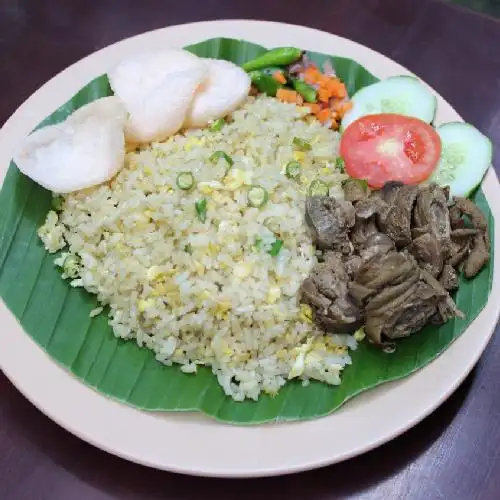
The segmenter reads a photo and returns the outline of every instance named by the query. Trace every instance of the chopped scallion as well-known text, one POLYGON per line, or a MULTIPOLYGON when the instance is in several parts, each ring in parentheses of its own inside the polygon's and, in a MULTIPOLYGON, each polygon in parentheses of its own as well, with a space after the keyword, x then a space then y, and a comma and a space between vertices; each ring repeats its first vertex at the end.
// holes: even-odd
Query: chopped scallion
POLYGON ((216 132, 220 131, 223 127, 225 123, 225 122, 224 118, 219 118, 211 123, 209 126, 209 131, 212 132, 216 132))
POLYGON ((301 173, 302 169, 302 168, 299 162, 295 161, 291 161, 286 165, 285 172, 287 177, 294 180, 298 179, 301 173))
POLYGON ((207 207, 207 201, 204 197, 202 200, 195 202, 195 207, 196 213, 200 221, 203 223, 206 221, 207 207))
POLYGON ((182 172, 178 174, 176 179, 176 183, 179 188, 183 190, 190 190, 194 185, 194 176, 189 172, 182 172))
POLYGON ((336 158, 335 163, 336 168, 342 172, 343 174, 345 170, 345 163, 342 157, 341 158, 340 156, 336 158))
POLYGON ((224 159, 228 164, 231 167, 234 163, 231 157, 230 157, 223 151, 215 151, 209 158, 210 163, 217 163, 220 159, 224 159))
POLYGON ((250 206, 258 208, 263 206, 268 200, 268 193, 266 189, 261 186, 255 185, 248 190, 247 199, 250 206))
POLYGON ((298 149, 304 151, 310 151, 312 148, 310 143, 306 140, 302 139, 298 137, 294 137, 292 141, 292 144, 298 149))
POLYGON ((312 181, 309 187, 309 196, 328 196, 329 192, 329 188, 327 184, 324 182, 320 180, 317 179, 312 181))
POLYGON ((277 256, 279 253, 284 243, 283 240, 279 239, 278 239, 273 242, 269 251, 267 252, 272 256, 277 256))

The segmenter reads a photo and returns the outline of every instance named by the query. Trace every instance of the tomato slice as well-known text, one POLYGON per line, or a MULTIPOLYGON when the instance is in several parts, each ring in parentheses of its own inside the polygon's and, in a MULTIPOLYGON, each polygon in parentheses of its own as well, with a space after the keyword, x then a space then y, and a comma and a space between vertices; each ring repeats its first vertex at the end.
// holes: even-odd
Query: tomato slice
POLYGON ((436 167, 441 153, 441 143, 439 135, 430 125, 416 118, 393 114, 375 114, 364 116, 350 124, 343 133, 340 144, 340 154, 344 160, 346 172, 352 177, 366 180, 371 187, 379 188, 389 181, 398 181, 408 184, 416 184, 428 178, 436 167))

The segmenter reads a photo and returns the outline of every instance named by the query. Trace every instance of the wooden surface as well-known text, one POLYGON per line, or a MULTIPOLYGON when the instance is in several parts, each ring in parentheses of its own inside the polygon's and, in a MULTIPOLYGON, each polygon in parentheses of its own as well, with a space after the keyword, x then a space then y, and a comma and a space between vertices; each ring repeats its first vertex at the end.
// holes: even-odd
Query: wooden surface
MULTIPOLYGON (((446 403, 422 423, 398 439, 368 454, 336 466, 293 476, 258 480, 219 480, 183 477, 136 466, 101 452, 64 431, 28 403, 4 377, 0 374, 0 500, 51 500, 156 499, 179 500, 204 499, 246 499, 329 500, 337 498, 451 500, 500 499, 500 368, 499 359, 500 339, 496 336, 471 376, 446 403)), ((283 0, 194 0, 190 2, 107 0, 5 0, 0 3, 0 123, 4 122, 20 103, 50 77, 87 54, 130 35, 172 24, 219 18, 255 18, 307 25, 351 38, 383 53, 411 69, 435 88, 469 121, 473 123, 500 145, 500 23, 432 0, 314 0, 306 3, 283 0)))

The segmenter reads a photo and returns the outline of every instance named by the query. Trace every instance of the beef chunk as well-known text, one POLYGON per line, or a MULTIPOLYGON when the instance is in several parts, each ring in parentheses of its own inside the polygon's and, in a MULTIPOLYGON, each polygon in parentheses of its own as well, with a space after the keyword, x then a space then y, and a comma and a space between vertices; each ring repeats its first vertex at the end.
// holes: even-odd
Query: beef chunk
POLYGON ((414 213, 414 220, 416 227, 426 227, 428 232, 434 235, 440 242, 443 254, 445 258, 449 255, 451 244, 451 226, 446 192, 438 186, 434 185, 429 185, 421 188, 417 198, 414 213))
POLYGON ((348 237, 349 232, 355 223, 355 211, 352 203, 345 201, 340 201, 326 196, 324 197, 309 197, 306 202, 306 221, 313 231, 313 237, 318 248, 323 249, 338 250, 340 253, 347 254, 351 253, 352 247, 348 237))
POLYGON ((309 276, 303 283, 300 290, 301 301, 313 307, 313 318, 325 331, 341 333, 351 333, 359 329, 363 322, 363 315, 350 296, 348 287, 350 280, 342 260, 332 252, 326 255, 325 261, 316 265, 309 276))
POLYGON ((444 264, 442 251, 440 241, 433 235, 429 233, 425 233, 414 239, 408 248, 409 252, 414 256, 421 267, 429 272, 432 276, 436 277, 440 275, 444 264))
POLYGON ((388 210, 385 216, 381 222, 381 229, 395 241, 396 245, 401 249, 411 243, 412 236, 411 231, 411 227, 413 207, 420 189, 416 186, 405 185, 399 188, 393 199, 393 203, 388 210))

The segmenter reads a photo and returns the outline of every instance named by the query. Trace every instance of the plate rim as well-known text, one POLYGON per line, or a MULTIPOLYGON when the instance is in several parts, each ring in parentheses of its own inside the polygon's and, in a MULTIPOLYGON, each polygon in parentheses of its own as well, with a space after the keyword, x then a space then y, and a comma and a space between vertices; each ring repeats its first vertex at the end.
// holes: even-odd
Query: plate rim
MULTIPOLYGON (((444 402, 458 387, 474 367, 494 332, 500 312, 500 291, 493 288, 486 306, 465 332, 440 356, 426 367, 399 381, 384 384, 357 397, 329 416, 309 421, 250 426, 236 426, 220 423, 198 414, 174 414, 160 415, 141 411, 107 398, 85 385, 52 360, 21 328, 4 303, 0 300, 0 367, 9 380, 31 403, 59 425, 78 437, 107 452, 146 466, 185 474, 221 477, 259 477, 292 473, 336 463, 366 452, 389 441, 417 424, 444 402), (419 411, 410 418, 402 410, 397 414, 398 424, 384 428, 360 445, 344 444, 343 451, 325 453, 323 431, 341 421, 352 422, 351 429, 363 432, 363 412, 367 405, 384 404, 382 400, 393 401, 392 394, 401 387, 422 388, 420 381, 440 372, 439 367, 454 367, 456 374, 433 388, 435 395, 428 401, 424 398, 419 411), (165 435, 160 439, 148 434, 146 441, 128 438, 123 427, 135 422, 151 425, 156 430, 174 430, 174 442, 176 438, 175 428, 185 428, 197 438, 207 438, 215 448, 214 435, 240 439, 243 449, 255 454, 254 459, 242 459, 231 455, 231 446, 221 445, 218 465, 208 450, 202 454, 202 460, 189 460, 189 450, 177 450, 181 461, 176 463, 176 453, 166 456, 153 446, 164 445, 165 435), (33 377, 17 363, 23 355, 38 369, 67 397, 54 397, 52 384, 48 389, 42 382, 43 377, 33 377), (318 451, 301 458, 292 453, 291 436, 298 437, 303 444, 313 441, 318 451), (464 356, 464 340, 467 336, 474 342, 472 350, 468 349, 463 366, 457 370, 451 359, 464 356), (91 419, 81 418, 81 402, 84 406, 90 403, 100 414, 91 419), (125 420, 119 424, 111 423, 108 434, 102 435, 101 422, 118 416, 125 420), (61 400, 73 403, 73 411, 63 405, 61 400), (265 453, 266 457, 256 456, 259 452, 265 453)), ((355 59, 377 76, 386 76, 376 70, 414 74, 385 56, 354 41, 311 28, 278 22, 239 19, 196 22, 162 28, 126 38, 81 59, 52 78, 28 98, 0 128, 0 179, 2 183, 14 145, 42 119, 56 108, 55 99, 61 104, 98 74, 89 74, 89 70, 103 63, 110 64, 120 59, 128 50, 139 52, 163 39, 180 41, 174 45, 183 46, 225 33, 224 36, 244 39, 269 46, 278 46, 278 39, 303 40, 296 44, 307 49, 329 52, 324 46, 336 46, 336 50, 357 52, 356 56, 338 52, 334 54, 355 59), (200 37, 191 33, 206 33, 200 37), (264 28, 274 27, 268 33, 264 28)), ((492 167, 482 185, 493 214, 500 208, 500 186, 492 167)), ((434 90, 438 98, 440 113, 449 121, 463 118, 434 90)), ((495 252, 494 280, 500 277, 500 252, 495 252)), ((189 442, 194 451, 199 451, 199 442, 189 442)), ((372 427, 385 423, 378 417, 372 427)), ((495 245, 500 240, 496 230, 495 245)))

